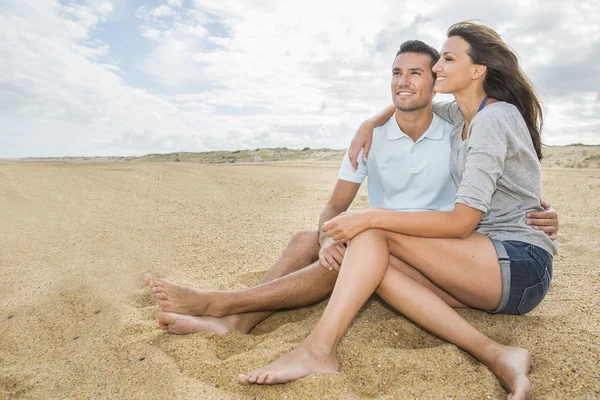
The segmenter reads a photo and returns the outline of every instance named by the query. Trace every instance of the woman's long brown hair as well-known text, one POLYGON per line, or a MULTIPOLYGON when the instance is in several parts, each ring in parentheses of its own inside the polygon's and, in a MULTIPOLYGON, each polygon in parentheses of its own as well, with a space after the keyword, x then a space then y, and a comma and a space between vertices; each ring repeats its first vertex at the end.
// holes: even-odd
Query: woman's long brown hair
POLYGON ((466 21, 454 24, 448 29, 447 36, 458 36, 465 40, 470 46, 468 54, 474 64, 485 65, 487 70, 483 86, 485 93, 492 98, 510 103, 516 106, 526 123, 536 152, 539 160, 542 160, 541 137, 541 132, 543 124, 542 108, 531 83, 521 68, 517 56, 502 39, 496 31, 484 25, 466 21))

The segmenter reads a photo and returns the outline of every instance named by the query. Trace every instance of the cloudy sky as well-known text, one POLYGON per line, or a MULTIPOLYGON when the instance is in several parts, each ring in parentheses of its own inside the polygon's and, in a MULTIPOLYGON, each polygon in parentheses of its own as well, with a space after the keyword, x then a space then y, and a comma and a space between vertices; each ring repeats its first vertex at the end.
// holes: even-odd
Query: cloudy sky
POLYGON ((600 143, 600 0, 510 0, 489 2, 480 0, 378 1, 297 0, 0 0, 0 157, 104 155, 138 155, 147 153, 286 146, 290 148, 314 147, 345 148, 360 121, 390 102, 390 69, 398 44, 407 39, 421 39, 440 49, 448 26, 461 20, 478 19, 498 30, 518 53, 548 112, 543 138, 547 144, 600 143))

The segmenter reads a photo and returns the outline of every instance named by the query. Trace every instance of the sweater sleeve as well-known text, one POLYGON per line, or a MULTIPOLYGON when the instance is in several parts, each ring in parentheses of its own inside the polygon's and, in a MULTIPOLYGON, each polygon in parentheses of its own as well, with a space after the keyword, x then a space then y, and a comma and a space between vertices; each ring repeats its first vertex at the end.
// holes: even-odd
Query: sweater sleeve
POLYGON ((441 118, 453 124, 459 122, 462 117, 460 110, 456 102, 452 101, 453 102, 433 102, 433 112, 441 118))
POLYGON ((485 213, 489 211, 492 197, 497 187, 497 181, 503 174, 508 151, 508 133, 496 114, 492 112, 482 112, 472 120, 469 131, 466 160, 464 172, 456 194, 456 203, 461 203, 485 213))

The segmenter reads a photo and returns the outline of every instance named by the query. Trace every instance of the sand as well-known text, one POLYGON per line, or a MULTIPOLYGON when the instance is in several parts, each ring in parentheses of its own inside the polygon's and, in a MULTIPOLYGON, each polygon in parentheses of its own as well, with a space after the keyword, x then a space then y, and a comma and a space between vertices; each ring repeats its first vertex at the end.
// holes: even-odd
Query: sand
MULTIPOLYGON (((0 333, 0 398, 56 399, 71 398, 217 399, 398 398, 503 398, 504 392, 490 372, 470 356, 418 328, 375 298, 369 300, 340 346, 341 373, 312 376, 294 383, 272 387, 239 386, 235 375, 262 365, 291 349, 305 337, 323 312, 325 304, 275 314, 247 335, 233 333, 221 336, 205 333, 183 337, 162 334, 154 321, 159 309, 140 278, 147 271, 203 289, 236 289, 253 285, 277 257, 294 231, 314 228, 336 178, 338 162, 210 165, 186 163, 74 162, 0 162, 0 333)), ((487 335, 503 343, 528 348, 533 357, 534 398, 551 399, 600 398, 600 227, 600 170, 596 169, 544 169, 545 196, 560 212, 560 255, 556 257, 553 283, 544 303, 527 316, 490 315, 472 309, 459 312, 487 335)), ((352 207, 361 208, 368 203, 363 189, 352 207)))

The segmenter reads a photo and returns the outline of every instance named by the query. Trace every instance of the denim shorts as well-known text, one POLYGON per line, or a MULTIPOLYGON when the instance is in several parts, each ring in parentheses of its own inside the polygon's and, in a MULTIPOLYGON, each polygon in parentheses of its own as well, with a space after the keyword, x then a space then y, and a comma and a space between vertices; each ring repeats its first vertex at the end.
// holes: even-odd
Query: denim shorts
POLYGON ((496 310, 488 312, 497 313, 519 315, 528 313, 541 303, 549 288, 552 277, 552 256, 542 248, 524 242, 508 240, 504 241, 492 240, 497 252, 502 276, 502 293, 500 303, 496 310))

